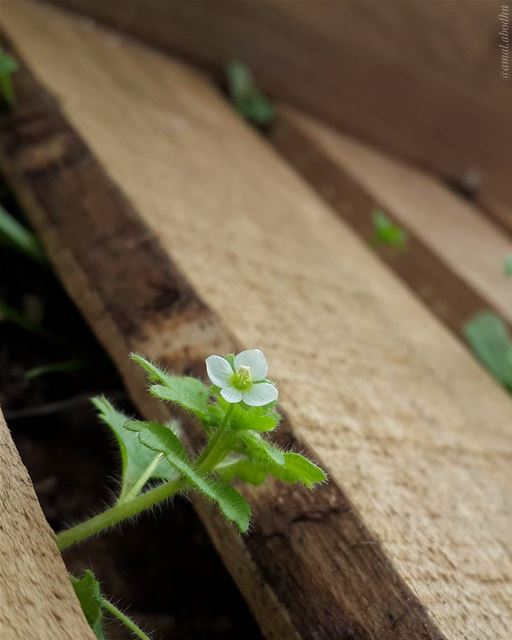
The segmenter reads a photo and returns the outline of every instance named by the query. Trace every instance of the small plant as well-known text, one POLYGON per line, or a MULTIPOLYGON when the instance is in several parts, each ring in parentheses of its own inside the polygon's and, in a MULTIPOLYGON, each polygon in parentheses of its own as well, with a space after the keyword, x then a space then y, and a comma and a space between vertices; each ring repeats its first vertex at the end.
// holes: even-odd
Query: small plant
POLYGON ((486 368, 492 373, 495 378, 512 392, 512 340, 505 324, 499 316, 491 312, 482 312, 473 317, 464 327, 464 333, 475 354, 486 368))
POLYGON ((374 230, 374 241, 377 243, 390 246, 397 249, 401 250, 405 249, 407 242, 407 232, 397 225, 388 217, 384 211, 377 209, 372 214, 374 230))
POLYGON ((4 100, 9 107, 15 104, 15 95, 11 77, 13 73, 17 71, 19 67, 18 62, 0 47, 0 91, 4 100))
POLYGON ((274 107, 268 99, 257 87, 254 81, 253 76, 248 66, 238 61, 233 61, 227 65, 225 71, 229 94, 233 104, 242 116, 259 127, 265 128, 271 125, 274 121, 276 116, 274 107))
MULTIPOLYGON (((267 435, 278 427, 281 417, 274 407, 279 393, 274 383, 267 379, 268 367, 263 353, 256 348, 223 357, 215 355, 206 358, 206 370, 212 384, 208 386, 195 377, 171 375, 140 355, 132 354, 132 360, 145 370, 149 383, 149 393, 159 400, 173 404, 192 416, 202 426, 207 441, 198 455, 192 457, 183 442, 180 424, 176 420, 167 424, 133 419, 120 412, 104 397, 95 397, 93 401, 101 420, 113 431, 121 452, 122 467, 120 489, 115 504, 101 513, 58 534, 57 543, 61 551, 154 507, 179 494, 197 493, 216 505, 223 516, 234 523, 242 534, 250 527, 251 510, 248 503, 232 484, 235 479, 252 484, 261 484, 269 475, 289 483, 300 483, 310 489, 326 480, 326 473, 307 458, 296 452, 282 450, 268 439, 267 435)), ((121 621, 139 638, 148 639, 147 635, 102 595, 99 584, 90 571, 80 578, 70 577, 85 614, 97 637, 104 638, 102 617, 105 612, 121 621)))

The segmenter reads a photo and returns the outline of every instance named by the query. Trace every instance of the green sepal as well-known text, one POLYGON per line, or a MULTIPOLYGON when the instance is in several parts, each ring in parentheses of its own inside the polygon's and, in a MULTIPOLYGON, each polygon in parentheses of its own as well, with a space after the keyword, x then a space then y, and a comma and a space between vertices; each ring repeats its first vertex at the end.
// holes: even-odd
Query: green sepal
MULTIPOLYGON (((126 427, 131 423, 130 418, 118 410, 102 395, 91 399, 98 412, 100 420, 110 428, 115 436, 121 453, 122 469, 122 483, 121 490, 118 500, 122 501, 136 484, 141 476, 155 459, 155 453, 140 444, 138 434, 126 427)), ((155 479, 171 480, 175 475, 164 460, 161 460, 152 472, 148 480, 155 479)))
POLYGON ((509 357, 512 341, 506 326, 502 319, 497 315, 491 312, 481 312, 464 325, 464 333, 473 350, 479 359, 485 366, 499 381, 512 390, 512 364, 509 357))
POLYGON ((103 628, 102 595, 100 585, 91 570, 85 570, 81 578, 70 576, 70 580, 73 586, 76 595, 81 605, 84 614, 90 626, 98 640, 107 640, 103 628))
POLYGON ((407 242, 407 233, 390 219, 382 210, 375 210, 373 213, 374 237, 375 241, 398 249, 404 249, 407 242))
POLYGON ((206 474, 192 467, 188 455, 181 442, 171 430, 157 423, 137 421, 132 421, 129 427, 137 430, 140 442, 153 451, 163 453, 170 465, 182 474, 192 487, 207 498, 217 503, 220 509, 225 516, 236 523, 240 530, 244 532, 248 529, 250 518, 250 507, 243 497, 233 488, 215 477, 206 474))

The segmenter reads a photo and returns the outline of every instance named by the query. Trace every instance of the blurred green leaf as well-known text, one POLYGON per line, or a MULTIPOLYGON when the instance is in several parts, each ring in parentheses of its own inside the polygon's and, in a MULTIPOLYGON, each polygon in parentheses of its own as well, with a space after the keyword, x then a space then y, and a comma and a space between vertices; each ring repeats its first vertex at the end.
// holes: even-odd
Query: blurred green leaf
POLYGON ((375 241, 381 244, 387 245, 399 249, 404 249, 407 243, 407 233, 397 225, 381 210, 375 210, 373 213, 374 237, 375 241))
POLYGON ((482 312, 473 317, 464 327, 464 333, 474 352, 487 369, 504 385, 512 390, 512 364, 510 360, 510 354, 512 346, 512 342, 506 326, 502 319, 492 312, 482 312))
POLYGON ((15 95, 11 75, 18 70, 19 66, 18 62, 0 47, 0 90, 6 103, 12 106, 15 102, 15 95))
POLYGON ((238 61, 234 61, 226 65, 226 76, 229 93, 232 101, 234 105, 241 115, 258 126, 263 127, 271 125, 275 119, 275 110, 272 104, 268 99, 256 86, 251 72, 248 66, 238 61))
POLYGON ((13 217, 0 205, 0 240, 38 263, 43 264, 47 264, 47 257, 41 244, 36 236, 13 217))
POLYGON ((504 271, 505 275, 510 276, 512 276, 512 254, 508 256, 507 257, 504 263, 504 271))

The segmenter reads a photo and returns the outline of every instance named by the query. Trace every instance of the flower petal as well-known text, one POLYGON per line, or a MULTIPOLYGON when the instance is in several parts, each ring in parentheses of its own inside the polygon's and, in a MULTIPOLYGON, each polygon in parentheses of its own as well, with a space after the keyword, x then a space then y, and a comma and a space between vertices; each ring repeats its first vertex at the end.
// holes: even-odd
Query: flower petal
POLYGON ((235 358, 235 371, 238 371, 241 366, 247 366, 250 368, 252 379, 255 381, 263 380, 266 378, 268 371, 268 366, 264 355, 260 349, 252 349, 250 350, 246 350, 238 354, 235 358))
POLYGON ((221 395, 227 402, 232 403, 239 403, 242 399, 242 392, 232 387, 227 387, 222 389, 221 390, 221 395))
POLYGON ((277 399, 278 395, 278 390, 273 384, 265 382, 263 383, 258 383, 253 385, 248 391, 242 392, 242 398, 245 403, 251 406, 263 406, 277 399))
POLYGON ((211 381, 218 387, 223 388, 229 386, 230 380, 234 372, 229 362, 224 357, 213 355, 206 358, 206 365, 207 373, 211 381))

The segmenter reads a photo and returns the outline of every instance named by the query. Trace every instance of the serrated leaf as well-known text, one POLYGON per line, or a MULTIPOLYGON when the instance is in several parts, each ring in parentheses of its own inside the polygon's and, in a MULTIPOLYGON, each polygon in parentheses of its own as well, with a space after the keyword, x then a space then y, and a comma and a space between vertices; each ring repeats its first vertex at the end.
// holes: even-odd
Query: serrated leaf
POLYGON ((283 454, 285 459, 283 466, 277 466, 272 469, 272 475, 279 479, 289 483, 298 482, 304 484, 307 488, 311 488, 317 484, 326 481, 327 476, 324 470, 319 467, 303 455, 293 452, 288 452, 283 454))
POLYGON ((226 460, 216 467, 216 471, 226 482, 231 482, 237 479, 253 485, 261 485, 270 473, 269 465, 246 458, 238 458, 233 460, 226 460))
POLYGON ((178 376, 169 374, 154 363, 148 360, 139 354, 131 354, 131 359, 144 369, 150 382, 154 383, 150 388, 150 394, 161 400, 175 403, 203 420, 207 417, 208 411, 209 389, 199 380, 195 378, 187 376, 178 376))
POLYGON ((280 419, 279 414, 275 412, 269 413, 267 407, 249 407, 245 408, 239 405, 233 405, 230 421, 232 428, 236 430, 252 430, 262 432, 266 432, 271 431, 278 426, 280 419))
MULTIPOLYGON (((98 412, 100 420, 106 424, 113 432, 121 452, 122 466, 122 485, 119 499, 121 502, 137 483, 141 476, 155 460, 155 453, 140 443, 137 433, 126 428, 131 419, 117 409, 102 395, 91 399, 98 412)), ((175 476, 166 461, 160 461, 154 469, 148 479, 161 479, 170 480, 175 476)))
POLYGON ((249 526, 250 516, 250 507, 243 497, 234 489, 219 479, 207 475, 192 467, 187 454, 182 444, 174 433, 159 423, 137 422, 136 426, 141 443, 154 451, 163 453, 170 464, 180 472, 189 482, 192 487, 208 498, 216 502, 221 510, 227 518, 235 522, 241 531, 245 532, 249 526))
POLYGON ((166 371, 150 360, 149 360, 140 354, 136 353, 130 353, 130 359, 140 366, 145 372, 150 383, 166 385, 168 383, 170 376, 166 371))
POLYGON ((507 355, 512 346, 511 338, 505 325, 501 318, 492 312, 482 312, 471 319, 464 327, 464 333, 475 354, 491 373, 505 386, 512 388, 512 365, 507 355))
POLYGON ((375 210, 373 213, 374 237, 377 242, 399 249, 404 249, 407 241, 407 233, 390 219, 382 210, 375 210))
POLYGON ((248 431, 250 432, 240 432, 238 439, 243 446, 247 455, 252 459, 282 466, 285 460, 283 452, 274 445, 263 438, 257 433, 248 431))
POLYGON ((197 379, 190 377, 170 376, 169 386, 157 385, 150 386, 150 394, 161 400, 177 404, 186 410, 192 413, 201 419, 205 419, 208 414, 208 401, 209 397, 208 388, 197 379))
POLYGON ((91 570, 85 570, 81 578, 77 578, 73 576, 70 577, 75 593, 80 603, 85 616, 91 628, 95 634, 98 640, 106 640, 103 629, 102 598, 100 585, 91 570))
POLYGON ((289 483, 300 483, 310 488, 326 480, 327 476, 323 470, 301 454, 287 451, 284 455, 284 465, 277 465, 273 463, 244 458, 228 460, 219 466, 217 470, 225 480, 230 482, 237 478, 254 485, 260 485, 270 474, 282 481, 289 483))

